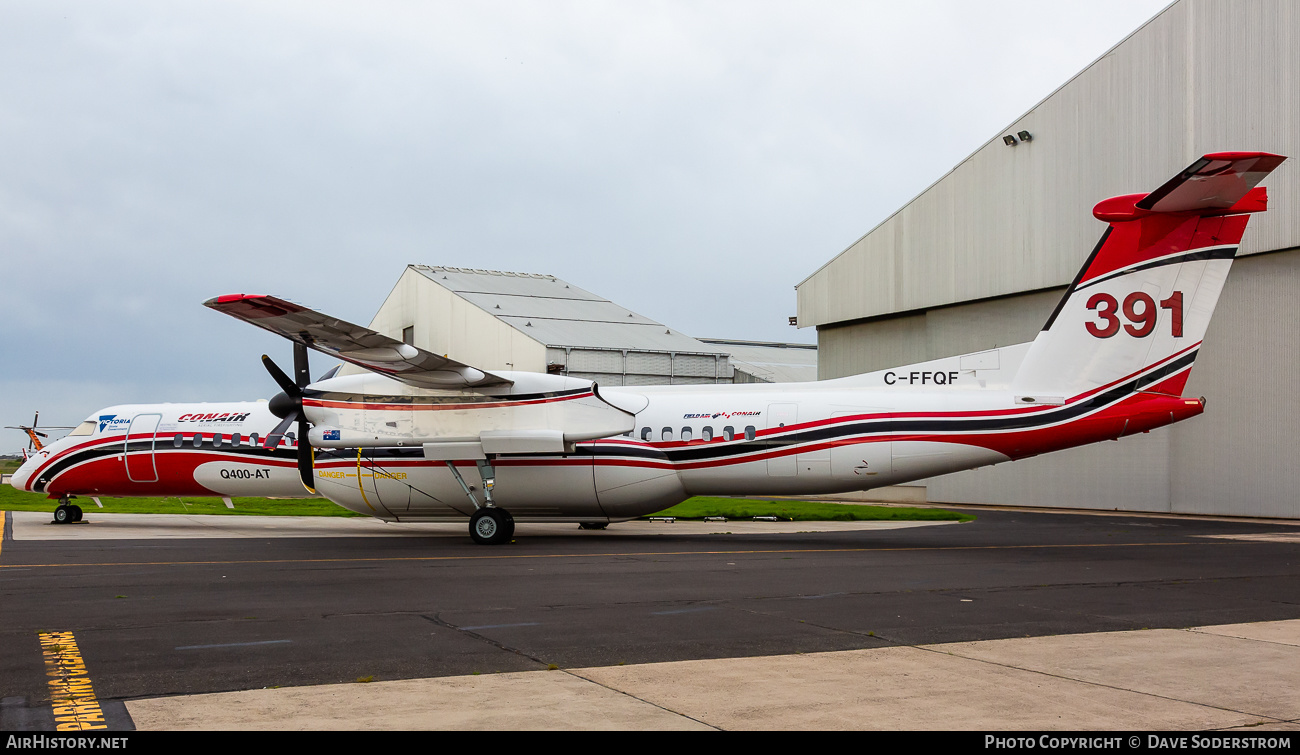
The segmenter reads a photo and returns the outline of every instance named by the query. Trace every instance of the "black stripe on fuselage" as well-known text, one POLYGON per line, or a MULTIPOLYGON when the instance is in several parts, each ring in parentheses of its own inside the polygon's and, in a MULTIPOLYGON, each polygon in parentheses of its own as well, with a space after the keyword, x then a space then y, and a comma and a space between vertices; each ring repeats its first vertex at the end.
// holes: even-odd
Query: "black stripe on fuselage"
MULTIPOLYGON (((915 433, 966 432, 1002 432, 1031 429, 1068 421, 1109 405, 1160 381, 1192 364, 1197 352, 1193 350, 1148 373, 1079 402, 1045 411, 1005 416, 965 417, 915 417, 885 418, 798 430, 778 436, 724 445, 700 446, 660 450, 672 462, 713 461, 768 450, 851 437, 876 434, 893 435, 915 433)), ((634 452, 629 446, 598 446, 595 453, 599 456, 649 456, 634 452)))

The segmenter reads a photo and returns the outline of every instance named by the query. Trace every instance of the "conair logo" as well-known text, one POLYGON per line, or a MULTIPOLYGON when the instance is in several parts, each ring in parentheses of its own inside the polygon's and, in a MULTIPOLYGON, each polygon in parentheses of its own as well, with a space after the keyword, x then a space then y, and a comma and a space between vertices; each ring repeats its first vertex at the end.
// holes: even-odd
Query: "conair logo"
POLYGON ((251 413, 227 413, 189 414, 181 415, 178 419, 179 422, 243 422, 251 413))
POLYGON ((110 430, 124 429, 129 427, 130 419, 125 417, 117 417, 117 415, 100 415, 98 419, 99 421, 99 432, 104 432, 110 430))

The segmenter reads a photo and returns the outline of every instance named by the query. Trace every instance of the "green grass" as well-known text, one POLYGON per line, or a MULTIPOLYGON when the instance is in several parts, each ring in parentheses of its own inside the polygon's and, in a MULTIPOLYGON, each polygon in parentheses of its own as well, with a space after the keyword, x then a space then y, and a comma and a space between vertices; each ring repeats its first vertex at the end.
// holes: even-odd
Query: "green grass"
POLYGON ((755 516, 773 516, 790 521, 841 521, 888 520, 911 521, 923 520, 968 521, 975 519, 973 515, 940 509, 831 503, 812 501, 781 501, 711 497, 696 497, 654 515, 655 516, 672 516, 681 519, 701 519, 705 517, 724 516, 730 519, 749 519, 755 516))

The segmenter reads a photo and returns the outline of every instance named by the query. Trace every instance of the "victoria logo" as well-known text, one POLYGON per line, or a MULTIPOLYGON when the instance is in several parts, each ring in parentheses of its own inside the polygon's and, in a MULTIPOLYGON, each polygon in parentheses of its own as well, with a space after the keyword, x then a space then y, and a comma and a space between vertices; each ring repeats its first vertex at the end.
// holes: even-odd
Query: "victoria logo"
POLYGON ((130 418, 122 417, 115 415, 101 415, 98 417, 99 425, 99 432, 104 432, 107 430, 112 430, 123 429, 129 426, 130 418))

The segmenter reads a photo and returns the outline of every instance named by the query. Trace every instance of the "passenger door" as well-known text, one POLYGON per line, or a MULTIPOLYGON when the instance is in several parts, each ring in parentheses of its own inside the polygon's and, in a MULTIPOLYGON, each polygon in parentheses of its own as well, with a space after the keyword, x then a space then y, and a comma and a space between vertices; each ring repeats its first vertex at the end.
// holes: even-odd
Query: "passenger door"
POLYGON ((139 414, 132 419, 124 443, 124 456, 127 478, 132 482, 156 482, 158 478, 154 455, 156 434, 161 418, 161 414, 139 414))

